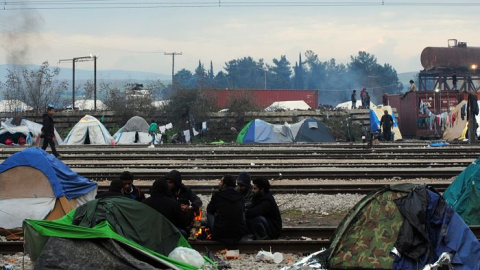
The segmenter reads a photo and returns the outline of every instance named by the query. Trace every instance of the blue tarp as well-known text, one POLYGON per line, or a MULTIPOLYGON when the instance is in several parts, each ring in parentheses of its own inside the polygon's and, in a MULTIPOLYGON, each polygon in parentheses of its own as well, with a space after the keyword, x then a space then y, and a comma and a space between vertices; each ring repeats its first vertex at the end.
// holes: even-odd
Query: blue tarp
POLYGON ((0 173, 19 166, 29 166, 39 170, 45 174, 51 185, 53 191, 56 197, 64 196, 69 200, 83 196, 97 187, 97 183, 82 176, 73 171, 64 163, 52 155, 39 148, 28 148, 20 152, 14 154, 0 164, 0 173))
MULTIPOLYGON (((381 118, 379 119, 376 114, 375 111, 376 110, 371 109, 370 112, 370 131, 373 132, 380 130, 380 122, 381 118)), ((392 111, 391 115, 393 120, 393 124, 392 128, 398 127, 398 124, 395 116, 392 111)))
POLYGON ((281 125, 274 125, 260 119, 256 119, 251 121, 241 143, 282 143, 293 142, 293 136, 291 132, 287 126, 281 125))
POLYGON ((449 145, 449 143, 443 142, 437 142, 435 143, 430 143, 429 145, 432 147, 438 147, 445 146, 449 145))

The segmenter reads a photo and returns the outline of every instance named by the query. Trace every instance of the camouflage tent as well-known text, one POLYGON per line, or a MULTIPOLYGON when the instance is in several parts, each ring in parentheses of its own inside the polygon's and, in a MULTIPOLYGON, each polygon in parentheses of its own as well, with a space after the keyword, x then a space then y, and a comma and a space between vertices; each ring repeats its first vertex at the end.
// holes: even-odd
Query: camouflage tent
POLYGON ((480 244, 472 232, 459 216, 448 206, 440 195, 432 189, 423 185, 402 184, 387 186, 366 196, 354 206, 338 227, 332 240, 328 262, 328 269, 422 269, 425 265, 435 263, 445 251, 452 255, 451 264, 457 269, 480 269, 480 244))

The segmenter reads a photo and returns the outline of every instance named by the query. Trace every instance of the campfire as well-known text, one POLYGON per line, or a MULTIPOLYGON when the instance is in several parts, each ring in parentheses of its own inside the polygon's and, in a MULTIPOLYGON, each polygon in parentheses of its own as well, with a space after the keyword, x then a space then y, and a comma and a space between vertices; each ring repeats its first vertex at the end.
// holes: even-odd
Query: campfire
POLYGON ((193 224, 191 229, 189 239, 187 240, 207 240, 211 239, 211 235, 210 230, 208 227, 202 225, 202 209, 200 208, 198 213, 199 214, 195 213, 193 224))

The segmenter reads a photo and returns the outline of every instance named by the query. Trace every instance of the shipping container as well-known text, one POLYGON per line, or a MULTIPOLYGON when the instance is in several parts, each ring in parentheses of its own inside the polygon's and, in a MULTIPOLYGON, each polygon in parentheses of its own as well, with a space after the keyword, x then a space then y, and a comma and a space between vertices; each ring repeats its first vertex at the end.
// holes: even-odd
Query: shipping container
POLYGON ((448 91, 446 90, 437 92, 433 91, 425 91, 408 93, 406 97, 402 99, 403 94, 397 95, 389 95, 388 97, 389 105, 397 109, 397 113, 400 120, 399 125, 400 130, 404 138, 441 138, 444 130, 440 125, 431 125, 427 119, 427 116, 421 109, 420 103, 424 103, 426 106, 433 114, 438 115, 444 112, 448 112, 460 102, 467 98, 465 92, 453 91, 448 91))
POLYGON ((216 100, 216 104, 219 109, 228 108, 229 101, 235 98, 245 97, 249 99, 260 108, 265 108, 278 101, 285 101, 304 100, 313 110, 318 108, 318 90, 277 90, 243 89, 240 90, 201 90, 213 99, 211 100, 216 100))

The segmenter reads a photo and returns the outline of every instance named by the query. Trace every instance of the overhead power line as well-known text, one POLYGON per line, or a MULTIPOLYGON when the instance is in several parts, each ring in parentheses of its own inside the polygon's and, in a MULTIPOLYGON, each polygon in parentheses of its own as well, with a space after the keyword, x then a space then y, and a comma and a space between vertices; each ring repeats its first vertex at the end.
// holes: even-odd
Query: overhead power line
POLYGON ((99 0, 76 0, 71 1, 61 0, 57 0, 44 1, 41 0, 37 1, 5 1, 3 4, 3 10, 49 9, 51 10, 60 9, 150 9, 173 8, 216 8, 220 7, 229 8, 238 8, 242 7, 246 8, 265 7, 313 7, 330 6, 334 7, 381 6, 424 6, 429 7, 450 6, 480 6, 480 2, 471 2, 437 1, 410 2, 400 1, 387 1, 383 0, 375 1, 303 1, 299 2, 289 1, 223 1, 172 1, 168 2, 158 1, 145 1, 99 0))

